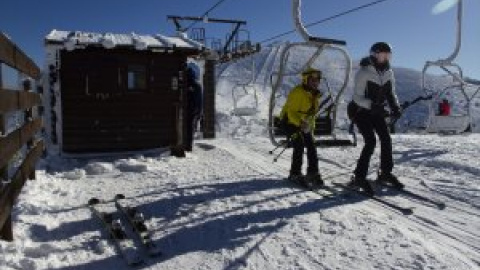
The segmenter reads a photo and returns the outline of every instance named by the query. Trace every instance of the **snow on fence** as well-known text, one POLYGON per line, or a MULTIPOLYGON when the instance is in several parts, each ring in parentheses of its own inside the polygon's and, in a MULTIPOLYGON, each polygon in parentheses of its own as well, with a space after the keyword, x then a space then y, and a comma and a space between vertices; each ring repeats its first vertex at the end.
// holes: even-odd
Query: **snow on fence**
POLYGON ((40 79, 40 68, 27 56, 4 34, 0 32, 0 181, 0 239, 8 241, 13 241, 12 222, 11 213, 14 202, 18 197, 27 179, 35 179, 35 164, 42 154, 45 148, 43 140, 35 138, 36 133, 42 129, 43 123, 41 117, 34 117, 33 110, 42 104, 41 95, 37 93, 30 92, 31 88, 30 80, 25 80, 23 84, 23 89, 5 89, 2 82, 1 65, 5 64, 18 71, 20 76, 24 78, 30 78, 36 80, 40 79), (7 115, 13 113, 23 111, 25 119, 24 125, 9 133, 6 125, 7 119, 7 115), (27 152, 21 164, 11 177, 8 172, 11 160, 20 150, 26 148, 27 152))

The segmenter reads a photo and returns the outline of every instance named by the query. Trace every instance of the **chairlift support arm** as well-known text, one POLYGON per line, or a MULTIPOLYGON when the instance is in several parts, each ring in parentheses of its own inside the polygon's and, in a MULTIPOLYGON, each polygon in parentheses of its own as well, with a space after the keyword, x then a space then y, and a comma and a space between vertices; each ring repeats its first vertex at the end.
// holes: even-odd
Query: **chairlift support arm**
POLYGON ((181 21, 201 21, 217 23, 221 23, 230 24, 234 25, 234 27, 228 38, 226 43, 223 49, 224 53, 227 53, 230 45, 234 38, 238 33, 239 30, 242 25, 246 25, 247 23, 246 21, 240 20, 223 19, 209 18, 198 17, 184 16, 186 17, 178 16, 167 16, 167 20, 172 20, 175 25, 177 31, 183 32, 187 30, 181 26, 181 21))

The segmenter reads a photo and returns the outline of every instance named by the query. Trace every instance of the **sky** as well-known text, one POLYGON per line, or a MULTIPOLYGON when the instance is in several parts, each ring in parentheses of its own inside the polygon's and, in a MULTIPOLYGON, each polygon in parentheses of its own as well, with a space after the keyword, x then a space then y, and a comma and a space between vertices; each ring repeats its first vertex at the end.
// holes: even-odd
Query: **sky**
MULTIPOLYGON (((76 30, 98 32, 151 34, 160 33, 174 36, 175 30, 173 23, 167 20, 167 15, 200 16, 219 0, 94 0, 71 1, 61 0, 1 0, 0 5, 0 30, 9 36, 41 67, 44 63, 44 38, 52 29, 72 31, 76 30)), ((371 45, 377 41, 387 41, 394 47, 393 65, 420 70, 426 61, 444 58, 452 53, 455 43, 455 9, 436 15, 432 15, 432 8, 440 0, 390 0, 385 2, 313 27, 309 29, 312 35, 346 40, 348 49, 353 59, 357 60, 366 55, 371 45)), ((246 20, 252 42, 261 41, 280 33, 293 29, 291 0, 226 0, 208 15, 212 18, 233 19, 246 20)), ((462 49, 457 60, 464 70, 465 75, 480 80, 480 0, 464 0, 464 28, 462 49)), ((343 11, 371 2, 371 0, 303 0, 303 15, 306 23, 320 20, 343 11)), ((224 39, 226 34, 230 30, 230 26, 198 23, 195 27, 206 27, 207 37, 224 39)), ((282 41, 297 41, 301 38, 295 33, 282 38, 282 41)))

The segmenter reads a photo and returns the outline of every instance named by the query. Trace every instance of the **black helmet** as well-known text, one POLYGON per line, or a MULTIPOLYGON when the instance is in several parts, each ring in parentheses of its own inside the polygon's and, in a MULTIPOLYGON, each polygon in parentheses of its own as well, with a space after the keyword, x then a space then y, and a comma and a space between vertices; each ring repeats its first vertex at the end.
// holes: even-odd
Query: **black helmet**
POLYGON ((390 45, 388 43, 384 42, 378 42, 374 44, 373 44, 371 48, 370 47, 370 52, 371 54, 384 52, 391 53, 392 53, 392 49, 390 45))

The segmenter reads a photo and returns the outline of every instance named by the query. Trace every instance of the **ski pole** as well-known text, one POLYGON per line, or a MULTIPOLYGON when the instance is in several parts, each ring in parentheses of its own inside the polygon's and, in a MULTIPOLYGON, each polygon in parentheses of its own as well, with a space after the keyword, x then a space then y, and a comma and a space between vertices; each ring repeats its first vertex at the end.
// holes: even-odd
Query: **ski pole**
POLYGON ((286 147, 274 158, 273 162, 277 162, 281 155, 286 151, 288 147, 286 147))
POLYGON ((269 154, 273 154, 275 151, 281 147, 281 145, 277 145, 279 146, 276 146, 273 150, 269 151, 269 154))

